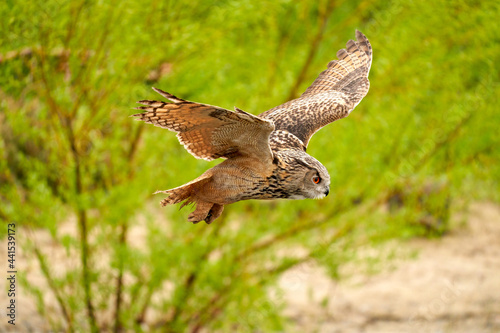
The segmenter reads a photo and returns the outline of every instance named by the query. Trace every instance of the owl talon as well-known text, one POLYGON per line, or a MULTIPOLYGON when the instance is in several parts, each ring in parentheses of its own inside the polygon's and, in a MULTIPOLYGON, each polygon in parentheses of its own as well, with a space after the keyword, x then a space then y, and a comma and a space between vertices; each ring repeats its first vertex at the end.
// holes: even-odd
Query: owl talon
POLYGON ((224 208, 224 206, 219 204, 214 204, 210 210, 206 218, 205 217, 205 222, 208 224, 210 224, 216 219, 220 216, 224 208))
POLYGON ((212 207, 213 204, 207 202, 199 201, 197 203, 195 211, 191 213, 188 217, 188 221, 190 222, 197 223, 201 221, 206 219, 209 212, 212 207))
POLYGON ((212 224, 210 223, 214 220, 212 218, 211 220, 212 214, 210 211, 204 220, 206 223, 207 224, 212 224))
POLYGON ((194 224, 198 223, 203 220, 208 224, 211 224, 214 220, 220 216, 223 210, 224 206, 219 204, 215 204, 206 202, 198 202, 197 206, 195 211, 188 215, 188 221, 194 223, 194 224))
POLYGON ((188 217, 188 221, 194 223, 192 224, 196 224, 202 221, 204 218, 194 214, 195 213, 191 213, 188 217))

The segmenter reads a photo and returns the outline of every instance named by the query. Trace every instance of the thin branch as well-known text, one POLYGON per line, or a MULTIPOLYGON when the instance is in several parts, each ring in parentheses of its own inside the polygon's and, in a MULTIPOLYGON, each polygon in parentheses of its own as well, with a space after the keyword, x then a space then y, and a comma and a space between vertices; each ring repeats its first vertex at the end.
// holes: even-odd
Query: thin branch
POLYGON ((333 216, 341 213, 348 210, 353 204, 347 204, 339 203, 336 207, 331 214, 319 220, 312 221, 302 224, 294 226, 286 230, 281 233, 275 235, 269 239, 263 241, 252 246, 247 248, 237 255, 235 259, 237 261, 241 260, 257 252, 259 252, 279 242, 290 238, 298 234, 303 231, 314 229, 319 227, 330 221, 333 216))
MULTIPOLYGON (((120 314, 122 302, 123 282, 123 260, 121 256, 118 257, 120 258, 119 265, 119 273, 117 279, 116 295, 115 308, 115 317, 114 332, 116 333, 120 332, 123 328, 120 319, 120 314)), ((128 153, 127 154, 128 164, 126 164, 130 166, 129 172, 129 176, 131 176, 133 172, 133 168, 131 166, 136 152, 136 148, 141 135, 143 126, 139 126, 134 135, 131 141, 128 153)), ((125 220, 120 226, 120 233, 119 242, 120 246, 124 247, 127 242, 127 237, 128 225, 125 220)), ((152 288, 147 296, 146 301, 139 315, 136 319, 137 323, 143 322, 147 308, 149 304, 149 301, 152 295, 152 288)))
POLYGON ((298 90, 305 79, 309 68, 316 54, 317 53, 327 27, 328 21, 334 8, 334 1, 329 1, 324 11, 319 13, 319 26, 317 31, 313 39, 311 47, 298 76, 288 95, 287 101, 294 99, 298 97, 298 90))
MULTIPOLYGON (((278 27, 278 36, 277 41, 275 45, 275 54, 272 58, 269 64, 269 69, 268 73, 267 90, 269 91, 273 89, 276 78, 277 71, 279 67, 279 64, 282 59, 283 55, 285 52, 286 46, 290 39, 291 32, 289 27, 278 27)), ((291 5, 284 14, 286 16, 291 16, 293 7, 291 5)))
MULTIPOLYGON (((118 269, 119 271, 116 283, 115 309, 114 312, 114 332, 116 333, 120 332, 124 329, 120 320, 120 314, 122 302, 123 282, 123 273, 124 267, 123 258, 120 252, 118 256, 119 260, 119 265, 118 269)), ((120 226, 119 247, 125 247, 127 240, 127 235, 128 225, 125 220, 120 226)))
POLYGON ((437 142, 431 150, 421 158, 414 169, 414 171, 420 170, 430 159, 433 156, 442 148, 451 142, 458 134, 458 133, 468 121, 470 121, 475 113, 476 112, 470 112, 459 121, 454 127, 441 141, 437 142))
POLYGON ((212 251, 216 243, 215 240, 217 236, 225 221, 225 217, 221 220, 215 224, 213 233, 208 237, 210 237, 210 241, 205 250, 201 255, 197 261, 196 266, 186 278, 184 282, 183 287, 184 292, 180 300, 174 308, 173 314, 169 322, 175 326, 175 324, 178 320, 181 312, 181 305, 187 304, 190 297, 193 291, 193 287, 195 283, 198 278, 203 266, 206 262, 209 255, 212 251))
POLYGON ((317 256, 327 252, 329 250, 329 246, 325 246, 322 244, 332 244, 352 231, 353 231, 354 227, 352 224, 348 224, 339 230, 331 237, 326 241, 320 244, 306 255, 302 257, 287 261, 275 267, 261 271, 256 272, 249 275, 256 276, 260 276, 260 277, 268 275, 270 277, 278 275, 298 265, 313 259, 317 256))
POLYGON ((90 270, 88 262, 89 252, 88 238, 87 221, 86 210, 80 209, 78 213, 78 222, 80 229, 81 255, 82 268, 83 280, 83 284, 85 296, 85 302, 89 318, 89 322, 91 329, 91 331, 96 333, 99 331, 97 325, 94 308, 92 301, 90 270))
MULTIPOLYGON (((254 276, 259 278, 257 285, 262 285, 266 283, 274 276, 276 276, 302 263, 306 262, 323 253, 328 251, 329 247, 323 244, 331 244, 343 237, 354 229, 354 227, 351 223, 338 230, 332 237, 330 237, 327 241, 323 242, 303 257, 291 260, 284 263, 273 268, 251 273, 245 273, 245 275, 254 276)), ((197 333, 210 321, 214 320, 220 312, 220 310, 229 299, 229 295, 234 285, 233 281, 238 281, 243 270, 234 270, 229 280, 231 282, 220 289, 218 293, 211 298, 198 312, 198 314, 194 316, 195 322, 191 330, 192 333, 197 333)))
POLYGON ((34 252, 39 263, 43 274, 48 284, 49 288, 54 294, 58 304, 61 309, 63 316, 67 324, 67 328, 70 333, 74 331, 73 327, 72 316, 69 309, 66 305, 61 294, 60 289, 56 287, 55 283, 51 275, 49 267, 47 266, 45 258, 38 247, 33 240, 33 246, 34 252))
POLYGON ((144 303, 138 316, 136 316, 135 321, 138 324, 142 324, 145 320, 146 313, 148 308, 149 308, 150 302, 154 292, 154 288, 151 286, 149 286, 146 293, 144 303))
MULTIPOLYGON (((129 150, 127 154, 127 158, 129 162, 129 165, 131 165, 136 155, 138 143, 139 143, 143 132, 143 128, 145 128, 145 126, 138 126, 130 142, 129 150)), ((132 172, 133 168, 131 168, 132 172)))
MULTIPOLYGON (((65 131, 74 165, 74 190, 77 198, 83 193, 82 184, 81 166, 79 154, 76 147, 76 141, 73 129, 72 119, 62 113, 55 99, 52 97, 50 84, 45 73, 44 62, 45 64, 45 53, 42 49, 40 60, 41 60, 40 73, 41 80, 44 87, 45 93, 50 110, 57 115, 61 126, 65 131)), ((85 301, 89 319, 89 322, 92 332, 98 332, 97 325, 92 300, 90 277, 88 262, 89 249, 88 244, 87 217, 85 210, 79 204, 76 208, 77 212, 80 237, 81 248, 82 277, 85 296, 85 301)))

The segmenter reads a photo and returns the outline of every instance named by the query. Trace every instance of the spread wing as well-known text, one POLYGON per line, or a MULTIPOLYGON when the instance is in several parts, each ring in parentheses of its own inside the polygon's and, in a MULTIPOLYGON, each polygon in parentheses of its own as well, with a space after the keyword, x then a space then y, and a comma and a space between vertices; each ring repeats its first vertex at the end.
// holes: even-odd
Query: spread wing
POLYGON ((301 140, 305 148, 312 135, 324 126, 336 120, 346 117, 355 107, 367 93, 369 89, 369 83, 368 76, 372 60, 372 48, 366 36, 360 32, 356 31, 357 41, 349 40, 346 45, 346 49, 342 49, 337 52, 338 60, 334 60, 329 63, 326 70, 322 72, 307 90, 300 97, 265 112, 260 116, 274 121, 276 130, 288 131, 301 140))
POLYGON ((200 159, 211 160, 221 157, 228 158, 239 156, 246 156, 254 158, 265 163, 271 163, 273 156, 269 144, 269 137, 274 128, 273 122, 235 108, 235 112, 214 106, 183 100, 159 89, 153 89, 174 103, 144 100, 137 102, 144 105, 136 108, 145 111, 134 115, 137 119, 178 133, 177 136, 181 144, 195 157, 200 159))

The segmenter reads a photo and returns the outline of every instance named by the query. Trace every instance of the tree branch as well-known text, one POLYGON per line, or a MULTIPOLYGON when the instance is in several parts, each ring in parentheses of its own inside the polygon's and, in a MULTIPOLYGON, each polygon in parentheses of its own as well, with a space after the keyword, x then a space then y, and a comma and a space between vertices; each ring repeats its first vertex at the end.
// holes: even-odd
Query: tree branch
POLYGON ((334 5, 334 1, 328 1, 327 5, 324 11, 319 13, 319 26, 316 34, 313 39, 312 45, 296 80, 290 91, 286 101, 294 99, 298 97, 298 90, 305 79, 309 68, 318 50, 324 35, 328 22, 329 18, 335 7, 334 5))

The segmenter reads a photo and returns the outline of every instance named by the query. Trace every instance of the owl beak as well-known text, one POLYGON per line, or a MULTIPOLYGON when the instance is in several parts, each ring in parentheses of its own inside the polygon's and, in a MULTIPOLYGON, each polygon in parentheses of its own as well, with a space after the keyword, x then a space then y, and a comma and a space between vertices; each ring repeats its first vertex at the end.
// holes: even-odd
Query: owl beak
POLYGON ((326 189, 325 194, 325 196, 328 196, 329 192, 329 189, 326 189))

